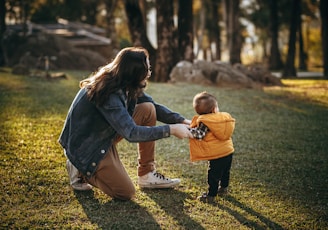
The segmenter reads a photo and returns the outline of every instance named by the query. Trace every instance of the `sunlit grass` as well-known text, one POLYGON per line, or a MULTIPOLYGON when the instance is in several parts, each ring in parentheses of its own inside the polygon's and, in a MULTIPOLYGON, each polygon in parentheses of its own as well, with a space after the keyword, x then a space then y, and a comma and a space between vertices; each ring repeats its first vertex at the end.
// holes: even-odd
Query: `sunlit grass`
MULTIPOLYGON (((140 190, 135 182, 137 192, 135 200, 123 203, 114 201, 96 188, 91 192, 75 192, 71 190, 65 169, 65 157, 57 141, 69 106, 78 89, 78 81, 89 74, 81 72, 68 72, 68 80, 49 81, 44 79, 17 76, 1 72, 0 77, 0 170, 1 174, 0 229, 328 229, 328 168, 327 164, 328 156, 328 124, 327 81, 319 80, 283 80, 285 87, 272 87, 261 90, 218 88, 200 85, 151 83, 147 90, 157 102, 164 104, 188 118, 193 117, 192 100, 195 93, 205 90, 215 95, 219 102, 220 110, 230 112, 237 122, 234 137, 235 153, 233 162, 231 180, 231 195, 225 198, 218 198, 216 205, 201 204, 195 198, 206 190, 207 162, 190 163, 189 157, 188 141, 173 137, 157 141, 156 148, 157 152, 156 159, 159 171, 170 177, 178 177, 182 179, 181 187, 173 190, 140 190)), ((118 147, 121 158, 131 178, 136 182, 137 153, 136 144, 121 141, 118 147)))
POLYGON ((269 87, 265 88, 265 91, 270 92, 276 94, 282 94, 291 98, 296 98, 313 102, 321 104, 328 107, 328 80, 313 80, 305 79, 289 80, 286 79, 282 80, 284 87, 269 87))

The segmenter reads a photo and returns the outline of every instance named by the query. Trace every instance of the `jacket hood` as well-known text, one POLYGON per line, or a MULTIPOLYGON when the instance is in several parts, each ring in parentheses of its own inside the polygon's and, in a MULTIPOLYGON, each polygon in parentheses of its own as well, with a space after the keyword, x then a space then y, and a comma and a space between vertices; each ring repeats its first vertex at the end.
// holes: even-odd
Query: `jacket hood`
POLYGON ((193 117, 191 125, 191 127, 198 127, 200 123, 202 123, 208 127, 209 129, 217 139, 222 140, 226 140, 230 139, 233 133, 235 126, 235 120, 229 113, 223 112, 216 112, 218 113, 213 113, 201 115, 197 115, 193 117))

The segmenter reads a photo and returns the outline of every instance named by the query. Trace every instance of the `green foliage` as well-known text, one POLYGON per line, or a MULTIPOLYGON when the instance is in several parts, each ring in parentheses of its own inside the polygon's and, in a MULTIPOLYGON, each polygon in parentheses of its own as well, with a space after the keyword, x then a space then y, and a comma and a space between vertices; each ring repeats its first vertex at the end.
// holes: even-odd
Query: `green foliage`
POLYGON ((85 0, 55 0, 41 1, 35 0, 31 3, 31 21, 41 23, 53 23, 57 22, 57 18, 60 17, 68 20, 75 21, 83 21, 90 24, 94 25, 96 21, 96 17, 99 12, 98 7, 101 2, 100 0, 95 0, 91 1, 85 0))
MULTIPOLYGON (((217 97, 221 111, 228 111, 237 121, 234 136, 235 152, 232 169, 231 182, 231 194, 224 198, 218 198, 215 205, 203 204, 197 201, 196 197, 206 190, 207 162, 190 163, 189 156, 188 141, 172 137, 158 141, 156 146, 157 152, 156 159, 159 171, 171 177, 178 177, 182 179, 181 187, 171 190, 140 190, 137 186, 137 193, 134 200, 127 202, 116 202, 96 188, 91 192, 75 192, 71 190, 65 168, 65 158, 57 141, 69 106, 78 89, 78 81, 90 74, 81 72, 68 72, 68 80, 50 80, 11 75, 7 72, 0 72, 0 165, 1 180, 0 201, 0 229, 7 229, 328 229, 327 165, 328 109, 327 99, 319 104, 311 98, 313 94, 296 93, 292 88, 301 88, 305 91, 316 90, 305 86, 313 83, 288 80, 286 88, 267 88, 263 90, 218 88, 200 85, 151 83, 148 90, 155 100, 191 118, 194 114, 192 107, 192 98, 195 93, 206 90, 217 97)), ((122 140, 118 146, 121 159, 132 179, 136 181, 136 172, 137 160, 136 145, 122 140)), ((326 87, 328 81, 324 81, 319 84, 326 87)))
POLYGON ((120 38, 120 49, 122 49, 126 47, 132 46, 131 42, 127 39, 126 38, 122 38, 121 40, 120 38))
POLYGON ((321 38, 321 32, 319 28, 310 28, 306 38, 308 39, 308 45, 309 47, 308 52, 309 64, 310 66, 315 68, 322 67, 323 65, 322 56, 323 58, 323 52, 321 38))
POLYGON ((47 2, 36 2, 38 3, 34 5, 37 7, 33 9, 33 13, 31 16, 31 21, 34 22, 49 23, 53 23, 57 22, 57 18, 59 15, 61 8, 65 7, 64 6, 60 1, 49 1, 47 2))

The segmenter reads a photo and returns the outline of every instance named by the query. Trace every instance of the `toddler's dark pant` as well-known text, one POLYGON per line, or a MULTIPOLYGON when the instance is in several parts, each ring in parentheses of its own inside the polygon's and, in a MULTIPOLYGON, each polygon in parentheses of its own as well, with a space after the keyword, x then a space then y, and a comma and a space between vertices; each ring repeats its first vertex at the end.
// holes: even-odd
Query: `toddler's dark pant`
POLYGON ((208 184, 209 186, 208 191, 208 195, 211 196, 216 196, 218 192, 218 189, 219 185, 224 188, 228 187, 230 178, 230 171, 232 162, 233 154, 229 154, 231 155, 225 156, 225 157, 212 160, 209 161, 208 178, 208 184))

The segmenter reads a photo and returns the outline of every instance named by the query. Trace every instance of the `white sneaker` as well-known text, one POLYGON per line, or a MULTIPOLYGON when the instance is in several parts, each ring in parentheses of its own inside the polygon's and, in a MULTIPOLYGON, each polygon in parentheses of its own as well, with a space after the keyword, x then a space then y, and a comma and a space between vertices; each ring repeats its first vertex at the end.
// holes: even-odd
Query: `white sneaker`
POLYGON ((92 190, 93 186, 85 182, 79 181, 80 182, 76 182, 72 184, 71 183, 71 187, 75 190, 84 191, 92 190))
POLYGON ((66 163, 66 167, 69 177, 71 187, 75 190, 84 191, 90 190, 94 187, 93 186, 87 183, 80 174, 77 168, 67 159, 66 163))
POLYGON ((143 176, 139 176, 138 181, 139 187, 144 188, 171 188, 176 186, 179 185, 180 181, 180 179, 173 179, 167 178, 163 175, 159 173, 154 170, 155 171, 150 172, 147 174, 143 176))

